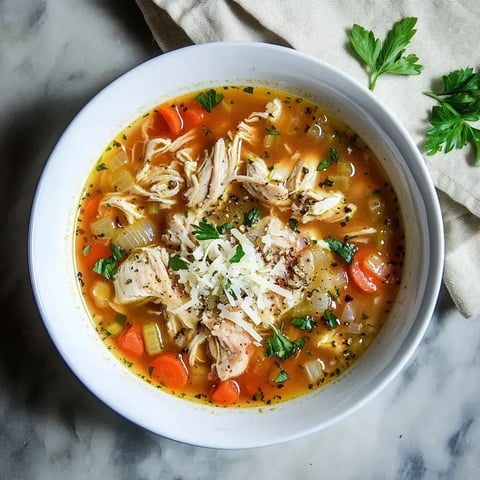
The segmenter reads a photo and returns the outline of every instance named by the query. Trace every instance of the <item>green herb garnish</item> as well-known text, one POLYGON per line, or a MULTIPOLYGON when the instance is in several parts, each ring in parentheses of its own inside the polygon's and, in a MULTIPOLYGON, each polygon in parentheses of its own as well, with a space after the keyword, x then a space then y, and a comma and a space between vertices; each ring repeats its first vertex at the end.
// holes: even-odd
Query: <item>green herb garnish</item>
POLYGON ((339 150, 336 148, 330 148, 329 151, 329 156, 331 161, 335 163, 338 163, 340 154, 339 150))
POLYGON ((412 17, 406 17, 393 25, 393 27, 388 33, 383 43, 376 37, 372 31, 368 31, 360 25, 354 24, 348 35, 350 43, 357 54, 369 68, 371 75, 369 89, 374 90, 378 77, 385 73, 408 75, 417 75, 421 73, 423 66, 417 63, 418 58, 415 54, 403 55, 407 46, 416 32, 414 28, 418 18, 412 17))
POLYGON ((328 158, 324 158, 319 164, 316 169, 318 171, 323 171, 327 169, 331 164, 330 160, 328 158))
POLYGON ((116 313, 114 318, 116 322, 123 326, 125 323, 127 319, 127 316, 124 314, 120 313, 116 313))
POLYGON ((96 171, 100 171, 108 169, 104 162, 97 164, 96 169, 96 171))
POLYGON ((230 231, 234 227, 233 223, 229 222, 228 222, 221 225, 218 225, 216 228, 219 234, 222 234, 226 232, 226 231, 230 231))
POLYGON ((114 276, 117 262, 122 259, 124 255, 124 251, 122 248, 118 247, 113 244, 110 244, 110 249, 112 250, 112 254, 110 257, 99 259, 95 264, 93 268, 94 272, 101 275, 110 280, 112 280, 114 276))
POLYGON ((201 241, 205 240, 220 239, 220 233, 216 227, 210 224, 206 220, 201 220, 198 225, 193 225, 193 233, 197 239, 201 241))
POLYGON ((342 258, 349 264, 353 264, 354 255, 358 250, 356 246, 347 242, 342 242, 331 237, 327 237, 323 240, 329 245, 330 250, 337 254, 342 258))
POLYGON ((260 209, 256 208, 252 208, 251 210, 244 215, 244 225, 250 227, 252 226, 259 221, 260 215, 260 209))
POLYGON ((293 218, 290 218, 288 222, 289 225, 292 230, 296 233, 300 233, 299 229, 298 228, 298 220, 293 218))
POLYGON ((454 71, 442 77, 442 90, 438 92, 425 92, 425 94, 436 100, 441 104, 433 107, 429 119, 430 125, 424 146, 428 155, 433 155, 443 149, 446 154, 454 148, 460 149, 473 142, 476 150, 476 166, 480 166, 480 130, 471 124, 480 120, 480 71, 476 73, 471 67, 454 71))
POLYGON ((308 315, 307 315, 303 317, 295 317, 291 318, 291 322, 296 328, 310 332, 312 332, 315 327, 317 326, 317 322, 314 320, 312 316, 308 315))
POLYGON ((246 87, 242 90, 246 93, 253 94, 254 89, 252 88, 254 87, 248 86, 250 87, 246 87))
POLYGON ((290 378, 288 374, 284 369, 280 369, 280 371, 278 375, 275 379, 274 382, 277 383, 283 383, 289 380, 290 378))
POLYGON ((245 253, 241 245, 237 245, 236 248, 234 256, 232 256, 229 260, 230 263, 238 263, 245 255, 245 253))
POLYGON ((177 254, 169 257, 168 264, 168 265, 173 271, 186 270, 188 269, 189 265, 187 261, 183 259, 177 254))
POLYGON ((328 310, 325 310, 324 315, 325 323, 328 329, 333 329, 337 328, 340 324, 340 322, 336 315, 330 309, 326 309, 328 310))
POLYGON ((283 361, 295 355, 295 353, 303 348, 305 341, 306 340, 302 337, 292 342, 279 329, 272 325, 271 327, 273 331, 273 336, 265 339, 265 342, 267 346, 266 355, 268 357, 277 357, 283 361))
POLYGON ((91 245, 87 245, 83 248, 82 252, 83 256, 87 256, 90 253, 91 249, 91 245))
POLYGON ((203 92, 197 95, 196 100, 210 113, 214 107, 220 103, 221 103, 224 98, 224 95, 215 91, 214 89, 210 89, 210 90, 203 92))
POLYGON ((280 132, 274 128, 268 128, 267 126, 266 131, 268 135, 280 135, 280 132))

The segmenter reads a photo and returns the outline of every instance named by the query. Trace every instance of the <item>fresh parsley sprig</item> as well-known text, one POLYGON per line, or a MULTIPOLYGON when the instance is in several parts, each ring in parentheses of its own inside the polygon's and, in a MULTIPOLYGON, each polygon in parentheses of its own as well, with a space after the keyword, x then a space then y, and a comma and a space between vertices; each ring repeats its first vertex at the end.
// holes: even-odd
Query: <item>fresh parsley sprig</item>
POLYGON ((442 90, 438 92, 423 92, 428 96, 437 100, 440 104, 433 107, 429 117, 430 127, 427 132, 424 148, 429 156, 443 150, 446 154, 455 148, 460 149, 471 143, 476 147, 476 166, 480 166, 480 130, 471 124, 480 120, 480 72, 474 72, 473 68, 469 67, 454 71, 442 77, 442 90))
POLYGON ((273 325, 271 326, 273 333, 272 337, 266 338, 265 342, 267 346, 266 355, 268 357, 278 357, 282 362, 293 356, 304 347, 305 341, 304 337, 297 338, 293 343, 283 332, 283 328, 278 329, 273 325))
POLYGON ((209 89, 209 90, 199 93, 196 98, 197 102, 201 104, 208 112, 211 112, 215 106, 221 103, 224 98, 224 95, 215 91, 214 89, 209 89))
POLYGON ((379 76, 386 73, 405 75, 416 75, 420 74, 423 66, 417 63, 419 58, 414 54, 403 55, 407 46, 416 32, 414 28, 418 18, 412 17, 407 17, 394 24, 393 28, 389 31, 383 43, 376 37, 374 33, 355 23, 348 35, 350 43, 357 54, 369 68, 371 75, 369 88, 373 91, 379 76))

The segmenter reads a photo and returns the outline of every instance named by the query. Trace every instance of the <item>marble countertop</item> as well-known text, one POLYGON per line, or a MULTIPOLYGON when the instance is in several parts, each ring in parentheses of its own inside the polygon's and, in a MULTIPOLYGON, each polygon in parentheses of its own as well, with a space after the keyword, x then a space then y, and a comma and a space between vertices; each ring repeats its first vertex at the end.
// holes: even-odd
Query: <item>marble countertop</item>
POLYGON ((422 343, 404 371, 374 399, 352 416, 318 433, 285 444, 257 449, 234 451, 206 449, 182 444, 154 435, 120 417, 94 397, 72 374, 56 351, 43 326, 34 301, 28 276, 27 253, 28 220, 35 187, 49 154, 65 127, 88 100, 116 77, 142 62, 161 53, 151 36, 134 1, 98 0, 0 0, 0 190, 2 210, 6 220, 0 240, 2 254, 0 284, 2 299, 2 332, 0 339, 0 478, 29 480, 84 479, 232 479, 255 478, 283 480, 294 477, 305 479, 331 478, 344 479, 478 479, 480 463, 480 318, 465 320, 455 309, 446 291, 442 291, 433 319, 422 343))

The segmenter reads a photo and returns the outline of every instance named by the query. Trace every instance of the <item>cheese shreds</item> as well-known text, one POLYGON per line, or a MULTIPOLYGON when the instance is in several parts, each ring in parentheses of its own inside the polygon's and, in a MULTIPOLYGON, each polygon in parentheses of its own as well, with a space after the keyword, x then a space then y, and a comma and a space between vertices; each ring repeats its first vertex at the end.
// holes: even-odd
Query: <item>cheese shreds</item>
MULTIPOLYGON (((273 324, 275 316, 271 312, 283 304, 283 311, 291 308, 298 300, 298 293, 279 285, 273 277, 271 265, 267 265, 260 247, 256 246, 241 232, 236 227, 218 239, 201 241, 188 258, 189 268, 177 271, 178 281, 184 288, 190 299, 187 303, 177 309, 174 313, 180 313, 186 311, 201 311, 208 305, 216 305, 219 317, 230 320, 247 332, 256 341, 261 342, 261 337, 255 328, 260 325, 267 326, 273 324), (243 251, 243 257, 234 260, 238 246, 243 251)), ((274 269, 279 278, 284 262, 280 261, 281 266, 274 269)))

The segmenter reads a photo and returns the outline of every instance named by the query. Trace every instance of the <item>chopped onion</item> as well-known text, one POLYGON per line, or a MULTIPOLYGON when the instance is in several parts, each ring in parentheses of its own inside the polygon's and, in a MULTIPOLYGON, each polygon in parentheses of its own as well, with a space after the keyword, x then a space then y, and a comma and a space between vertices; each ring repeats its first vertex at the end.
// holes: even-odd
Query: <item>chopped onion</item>
POLYGON ((104 163, 106 163, 106 167, 112 172, 128 163, 128 158, 126 154, 123 150, 122 150, 110 158, 104 163))
POLYGON ((95 220, 90 223, 90 228, 93 234, 98 237, 109 239, 113 238, 116 232, 117 228, 114 218, 110 216, 105 216, 95 220))
POLYGON ((330 305, 332 299, 328 292, 322 291, 316 289, 311 292, 311 294, 308 299, 311 306, 313 310, 318 313, 323 313, 330 305))
POLYGON ((159 325, 155 322, 150 322, 143 325, 143 337, 145 344, 145 349, 149 355, 153 355, 157 354, 163 350, 163 344, 159 325))
POLYGON ((113 238, 114 243, 128 252, 134 249, 152 244, 159 234, 156 227, 152 221, 146 218, 142 218, 130 225, 117 229, 116 233, 113 238))
POLYGON ((368 269, 373 272, 376 276, 380 277, 385 278, 387 277, 391 270, 389 266, 383 259, 380 255, 374 254, 370 254, 365 260, 365 264, 368 269))
POLYGON ((315 383, 319 381, 324 375, 323 371, 325 367, 324 363, 320 359, 316 359, 303 364, 304 370, 308 378, 311 383, 315 383))
POLYGON ((124 167, 120 167, 122 168, 118 168, 112 172, 111 177, 112 184, 116 191, 121 192, 129 191, 128 190, 135 185, 135 180, 133 176, 129 170, 124 167))

